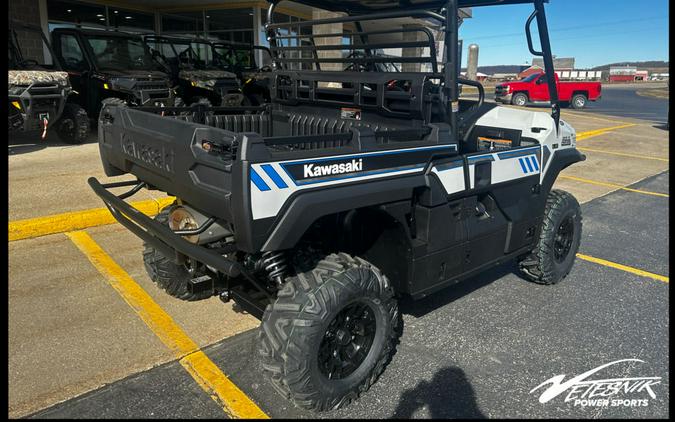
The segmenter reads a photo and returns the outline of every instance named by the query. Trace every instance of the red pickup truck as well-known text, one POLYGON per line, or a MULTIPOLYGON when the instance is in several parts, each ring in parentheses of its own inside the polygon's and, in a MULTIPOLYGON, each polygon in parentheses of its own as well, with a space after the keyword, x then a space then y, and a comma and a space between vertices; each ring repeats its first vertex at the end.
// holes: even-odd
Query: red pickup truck
MULTIPOLYGON (((550 102, 548 86, 546 78, 544 73, 535 73, 519 81, 501 83, 495 87, 495 100, 498 102, 516 105, 523 106, 529 103, 550 102)), ((581 109, 585 107, 588 101, 598 101, 601 97, 601 82, 560 82, 556 73, 555 78, 559 99, 561 106, 570 106, 575 109, 581 109)))

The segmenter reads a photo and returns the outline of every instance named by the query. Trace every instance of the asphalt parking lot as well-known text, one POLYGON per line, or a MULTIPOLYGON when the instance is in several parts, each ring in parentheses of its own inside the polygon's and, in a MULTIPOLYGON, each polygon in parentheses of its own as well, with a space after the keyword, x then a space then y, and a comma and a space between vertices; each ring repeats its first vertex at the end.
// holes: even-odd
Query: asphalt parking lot
MULTIPOLYGON (((359 400, 343 410, 318 415, 326 418, 443 417, 600 417, 667 418, 669 404, 668 213, 669 185, 668 131, 652 121, 564 110, 563 116, 579 133, 578 147, 589 159, 566 170, 556 186, 572 192, 582 204, 584 229, 579 258, 567 279, 557 286, 530 285, 517 275, 513 264, 507 264, 418 302, 403 302, 404 330, 397 352, 378 382, 359 400), (545 387, 531 393, 532 388, 557 375, 565 374, 565 380, 621 358, 641 360, 615 364, 596 377, 661 377, 652 389, 654 398, 645 390, 624 394, 637 405, 595 406, 565 401, 566 392, 543 404, 538 401, 545 387)), ((158 291, 143 271, 140 241, 117 224, 89 225, 96 218, 76 213, 103 205, 85 183, 90 175, 104 179, 93 134, 92 142, 78 147, 10 139, 9 156, 10 221, 9 274, 9 417, 226 417, 231 416, 314 417, 283 400, 262 378, 255 346, 257 320, 214 298, 196 303, 179 302, 158 291), (69 212, 62 233, 54 232, 54 216, 69 212)), ((165 197, 144 193, 149 212, 160 207, 165 197)))

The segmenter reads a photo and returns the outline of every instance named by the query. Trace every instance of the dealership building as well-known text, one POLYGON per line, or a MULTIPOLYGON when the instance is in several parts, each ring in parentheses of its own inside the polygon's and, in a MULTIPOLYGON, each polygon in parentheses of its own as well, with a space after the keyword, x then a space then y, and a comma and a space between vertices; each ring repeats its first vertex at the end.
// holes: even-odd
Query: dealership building
MULTIPOLYGON (((269 2, 263 0, 251 1, 226 0, 218 2, 211 0, 140 0, 136 1, 106 0, 79 1, 73 0, 9 0, 9 18, 22 22, 40 25, 46 34, 55 28, 79 26, 85 28, 116 30, 141 34, 153 34, 176 35, 257 45, 268 46, 264 29, 269 2)), ((289 1, 282 1, 275 10, 274 23, 289 23, 338 16, 333 13, 289 1)), ((443 51, 443 34, 435 28, 436 22, 411 18, 389 19, 385 28, 372 26, 384 24, 363 22, 364 30, 373 31, 384 29, 404 28, 408 26, 427 26, 435 35, 436 51, 443 51)), ((344 43, 349 43, 349 34, 357 31, 351 24, 331 24, 313 28, 308 26, 288 27, 289 35, 309 35, 319 32, 344 33, 344 43)), ((47 48, 41 48, 41 42, 36 38, 22 46, 25 56, 51 62, 47 48)), ((382 52, 387 55, 416 57, 430 54, 428 48, 404 48, 382 52)), ((406 38, 410 36, 420 37, 419 33, 400 32, 398 41, 420 41, 406 38)), ((417 71, 424 70, 419 63, 405 65, 403 71, 417 71)), ((470 9, 461 9, 460 19, 470 18, 470 9)), ((387 42, 396 42, 389 33, 387 42)), ((375 37, 371 37, 370 42, 379 42, 375 37)))

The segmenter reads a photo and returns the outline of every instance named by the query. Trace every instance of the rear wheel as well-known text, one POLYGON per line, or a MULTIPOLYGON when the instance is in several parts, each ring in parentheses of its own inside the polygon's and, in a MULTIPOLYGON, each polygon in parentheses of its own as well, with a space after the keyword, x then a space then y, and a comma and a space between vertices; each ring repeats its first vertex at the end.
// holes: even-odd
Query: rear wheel
POLYGON ((89 119, 85 110, 77 104, 68 103, 65 104, 63 112, 57 124, 56 132, 62 141, 69 144, 80 144, 86 140, 89 134, 90 128, 89 119))
POLYGON ((399 334, 400 316, 393 290, 386 276, 365 260, 341 253, 331 255, 320 261, 313 269, 290 278, 279 292, 276 301, 268 306, 264 314, 259 335, 263 369, 277 391, 300 407, 319 411, 340 408, 358 397, 372 385, 381 373, 393 354, 399 334))
POLYGON ((519 262, 519 266, 523 274, 531 281, 541 284, 553 284, 557 283, 566 277, 570 271, 574 263, 581 239, 582 223, 581 211, 578 201, 570 194, 561 190, 552 190, 547 199, 541 231, 536 247, 529 255, 519 262))
POLYGON ((513 95, 512 100, 512 104, 518 106, 524 106, 526 105, 528 101, 528 97, 526 94, 522 93, 517 93, 513 95))
POLYGON ((583 94, 575 94, 572 98, 570 104, 573 109, 584 109, 587 103, 587 97, 583 94))
MULTIPOLYGON (((191 279, 204 275, 203 269, 203 265, 194 261, 189 259, 183 264, 177 264, 167 257, 158 251, 151 245, 144 243, 143 257, 145 268, 150 278, 162 289, 172 296, 182 300, 193 301, 205 299, 213 295, 213 291, 204 291, 196 293, 191 293, 188 286, 191 279)), ((158 222, 168 226, 169 214, 172 205, 163 209, 154 219, 158 222)))

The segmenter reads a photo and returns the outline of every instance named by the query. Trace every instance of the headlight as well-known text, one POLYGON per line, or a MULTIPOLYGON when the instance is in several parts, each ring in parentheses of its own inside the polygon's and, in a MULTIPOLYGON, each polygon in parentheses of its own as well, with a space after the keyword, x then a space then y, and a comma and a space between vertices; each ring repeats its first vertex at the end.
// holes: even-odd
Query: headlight
POLYGON ((193 87, 197 87, 207 89, 213 89, 213 88, 215 84, 215 80, 191 80, 191 84, 193 87))
POLYGON ((27 88, 27 86, 14 86, 9 88, 9 95, 21 95, 27 88))

